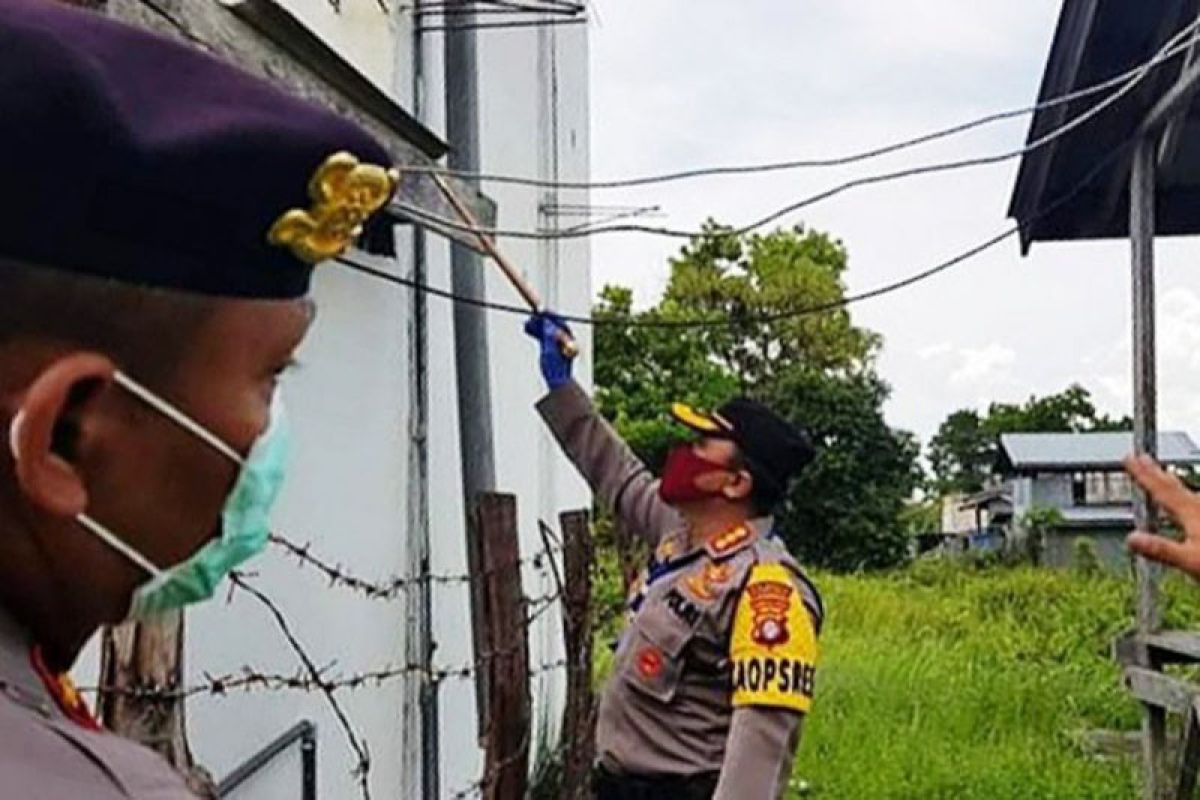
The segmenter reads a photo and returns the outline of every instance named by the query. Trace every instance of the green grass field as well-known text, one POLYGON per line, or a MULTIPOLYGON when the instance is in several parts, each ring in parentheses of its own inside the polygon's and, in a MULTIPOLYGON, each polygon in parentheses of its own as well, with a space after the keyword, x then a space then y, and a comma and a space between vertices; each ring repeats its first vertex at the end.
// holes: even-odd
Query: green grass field
MULTIPOLYGON (((1128 799, 1137 796, 1138 766, 1130 761, 1104 761, 1082 752, 1075 734, 1086 729, 1137 729, 1139 711, 1119 685, 1119 670, 1108 654, 1113 638, 1131 625, 1133 596, 1130 581, 1027 568, 976 568, 924 561, 912 568, 887 576, 817 576, 829 609, 817 701, 805 732, 795 775, 811 785, 805 796, 829 800, 912 798, 971 800, 1128 799)), ((1184 627, 1200 627, 1200 588, 1179 579, 1168 584, 1168 623, 1184 627)))

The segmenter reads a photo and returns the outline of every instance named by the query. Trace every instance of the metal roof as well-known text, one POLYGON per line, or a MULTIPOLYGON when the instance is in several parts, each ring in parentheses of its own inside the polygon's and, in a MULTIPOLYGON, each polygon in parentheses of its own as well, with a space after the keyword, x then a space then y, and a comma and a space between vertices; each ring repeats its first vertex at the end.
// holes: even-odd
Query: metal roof
MULTIPOLYGON (((1128 184, 1132 149, 1127 147, 1149 112, 1181 76, 1191 56, 1180 55, 1153 70, 1134 90, 1070 133, 1026 155, 1021 162, 1008 214, 1022 223, 1021 238, 1023 253, 1036 241, 1073 240, 1128 236, 1128 184), (1086 178, 1088 184, 1076 193, 1072 191, 1086 178)), ((1135 3, 1093 0, 1064 0, 1038 97, 1040 103, 1107 81, 1149 61, 1175 33, 1197 18, 1200 0, 1139 0, 1135 3)), ((1200 140, 1200 111, 1193 99, 1171 137, 1172 145, 1161 151, 1158 177, 1156 234, 1162 235, 1200 233, 1200 140)), ((1032 117, 1028 142, 1038 140, 1105 100, 1116 88, 1041 110, 1032 117)))
POLYGON ((1115 526, 1123 528, 1131 528, 1135 522, 1131 505, 1112 506, 1081 506, 1059 509, 1063 521, 1062 528, 1081 528, 1115 526))
MULTIPOLYGON (((1128 432, 1098 433, 1031 433, 1003 434, 1000 439, 1000 457, 1002 470, 1006 472, 1065 472, 1120 469, 1123 458, 1133 451, 1133 434, 1128 432)), ((1184 432, 1161 432, 1158 437, 1158 457, 1163 463, 1175 465, 1200 465, 1200 447, 1184 432)))

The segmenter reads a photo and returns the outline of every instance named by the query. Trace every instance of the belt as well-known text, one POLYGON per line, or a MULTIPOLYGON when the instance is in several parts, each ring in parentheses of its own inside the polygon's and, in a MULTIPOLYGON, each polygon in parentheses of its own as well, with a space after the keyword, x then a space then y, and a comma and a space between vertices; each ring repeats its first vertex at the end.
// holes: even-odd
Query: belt
POLYGON ((719 777, 719 772, 700 773, 693 775, 651 774, 629 775, 620 775, 613 773, 601 766, 597 766, 593 775, 593 784, 596 800, 684 800, 711 800, 715 792, 719 777))

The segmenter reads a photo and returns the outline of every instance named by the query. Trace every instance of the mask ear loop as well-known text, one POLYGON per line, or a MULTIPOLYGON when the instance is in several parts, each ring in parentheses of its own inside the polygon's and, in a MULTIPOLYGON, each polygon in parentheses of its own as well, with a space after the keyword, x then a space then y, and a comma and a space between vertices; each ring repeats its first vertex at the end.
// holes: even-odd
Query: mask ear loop
MULTIPOLYGON (((156 579, 162 575, 163 571, 105 527, 82 511, 73 517, 80 525, 156 579)), ((9 430, 9 449, 15 461, 20 461, 21 455, 19 442, 21 430, 25 419, 24 412, 20 411, 12 420, 9 430)))
POLYGON ((200 439, 239 466, 244 464, 244 457, 222 440, 177 408, 161 398, 118 369, 114 374, 114 380, 117 384, 188 432, 200 439))
POLYGON ((153 577, 158 578, 164 575, 163 571, 101 524, 82 511, 74 517, 76 521, 111 547, 153 577))

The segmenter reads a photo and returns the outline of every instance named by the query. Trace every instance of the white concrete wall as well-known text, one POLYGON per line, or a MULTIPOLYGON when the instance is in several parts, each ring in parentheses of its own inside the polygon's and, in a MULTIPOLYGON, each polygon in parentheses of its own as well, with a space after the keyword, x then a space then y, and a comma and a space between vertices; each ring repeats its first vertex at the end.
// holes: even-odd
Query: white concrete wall
MULTIPOLYGON (((409 455, 411 294, 331 264, 317 273, 318 322, 300 354, 301 368, 285 382, 297 445, 292 471, 276 521, 278 529, 352 572, 378 579, 408 572, 409 455)), ((480 32, 482 144, 485 170, 578 180, 588 174, 587 31, 582 28, 480 32), (557 90, 549 79, 551 62, 557 63, 557 90)), ((543 391, 534 345, 521 333, 522 317, 493 313, 489 327, 498 489, 518 495, 523 553, 541 549, 537 519, 556 525, 559 512, 589 506, 591 497, 552 443, 531 407, 543 391)), ((369 670, 404 661, 406 628, 404 604, 370 601, 328 583, 275 551, 254 564, 259 585, 276 600, 317 662, 335 674, 369 670)), ((219 777, 301 718, 318 724, 320 798, 338 800, 359 797, 351 774, 354 756, 322 696, 287 691, 197 698, 188 704, 191 737, 197 758, 219 777)), ((430 559, 434 574, 466 571, 451 304, 428 298, 430 559)), ((252 598, 236 596, 230 605, 218 601, 188 614, 188 679, 239 670, 246 663, 268 672, 295 673, 298 664, 266 612, 252 598)), ((390 90, 411 109, 412 65, 404 19, 383 28, 356 23, 374 10, 374 0, 343 0, 344 18, 331 16, 327 0, 285 0, 286 5, 379 83, 384 61, 394 65, 390 90), (383 29, 402 32, 389 51, 376 51, 376 40, 383 29)), ((410 797, 412 783, 401 774, 420 742, 403 736, 404 683, 339 694, 357 733, 370 745, 374 798, 410 797)), ((591 298, 589 248, 585 241, 555 246, 504 240, 503 248, 557 309, 586 314, 591 298)), ((439 691, 441 797, 469 785, 481 771, 473 685, 451 679, 439 691)), ((460 584, 434 586, 433 619, 436 665, 458 665, 472 660, 468 591, 460 584)), ((488 184, 483 189, 499 203, 501 226, 540 228, 557 221, 538 214, 541 202, 584 202, 587 197, 548 197, 544 190, 488 184)), ((264 800, 298 797, 300 757, 292 750, 238 795, 264 800)), ((535 717, 545 734, 556 732, 564 685, 561 670, 534 683, 535 717)), ((440 34, 425 37, 429 127, 442 132, 440 34)), ((531 634, 531 660, 536 666, 561 655, 561 624, 557 611, 544 615, 531 634)), ((430 284, 450 286, 448 246, 430 236, 427 254, 430 284)), ((518 297, 489 264, 488 297, 514 303, 518 297)), ((524 590, 533 597, 553 590, 548 571, 528 570, 524 590)), ((386 268, 406 276, 412 268, 409 237, 402 233, 398 258, 386 268)), ((590 331, 579 329, 583 353, 576 373, 587 384, 590 374, 590 331)))
MULTIPOLYGON (((337 6, 330 0, 275 0, 383 91, 391 93, 398 85, 395 79, 395 66, 399 57, 411 52, 407 32, 397 30, 397 24, 404 18, 387 12, 378 0, 338 0, 337 6)), ((400 96, 408 91, 403 84, 400 96)), ((394 5, 393 0, 387 0, 386 6, 394 5)))
MULTIPOLYGON (((485 172, 551 177, 556 167, 562 180, 587 178, 588 168, 587 30, 528 29, 479 32, 480 100, 482 167, 485 172), (557 61, 558 91, 551 84, 550 58, 557 61), (557 147, 551 138, 557 124, 557 147)), ((559 512, 590 507, 590 493, 549 437, 532 406, 546 391, 537 366, 535 345, 522 332, 524 317, 492 312, 488 326, 497 488, 517 495, 522 553, 532 555, 543 547, 538 530, 539 518, 556 527, 559 512)), ((432 336, 431 377, 443 400, 430 399, 435 416, 430 449, 443 464, 430 473, 436 476, 432 502, 435 570, 457 570, 466 565, 457 451, 437 443, 457 441, 450 306, 442 300, 430 298, 431 317, 445 334, 432 336)), ((552 307, 572 313, 587 313, 591 305, 590 248, 586 241, 549 244, 501 238, 501 249, 524 273, 552 307)), ((474 687, 447 685, 440 695, 440 744, 443 797, 470 784, 481 772, 474 687)), ((435 633, 439 655, 447 664, 471 660, 468 596, 464 587, 440 587, 435 598, 435 633)), ((549 193, 542 189, 492 183, 483 185, 484 192, 498 202, 500 228, 535 229, 558 221, 538 212, 549 193)), ((544 675, 534 682, 535 753, 546 737, 556 735, 565 685, 561 669, 544 675)), ((551 663, 562 655, 561 620, 557 609, 541 616, 531 632, 531 664, 551 663)), ((487 292, 490 300, 519 304, 520 298, 489 261, 487 292)), ((523 588, 531 598, 554 591, 549 570, 528 569, 523 588)), ((449 249, 436 247, 430 255, 431 282, 449 287, 449 249)), ((590 386, 591 331, 583 327, 576 331, 584 352, 576 368, 577 377, 590 386)), ((427 67, 430 97, 442 97, 442 67, 435 48, 427 67)), ((556 202, 586 202, 586 196, 576 195, 556 202)), ((436 130, 443 130, 440 114, 431 121, 436 130)))
MULTIPOLYGON (((315 292, 319 305, 318 321, 299 354, 301 366, 283 383, 295 437, 292 468, 275 521, 276 529, 355 574, 379 580, 405 572, 405 503, 407 480, 407 345, 403 326, 410 298, 402 292, 380 291, 377 283, 343 269, 324 267, 317 274, 315 292)), ((400 603, 367 600, 345 589, 331 588, 323 577, 273 550, 253 564, 257 584, 275 600, 318 666, 331 666, 330 675, 360 673, 403 661, 404 610, 400 603)), ((300 719, 311 719, 318 725, 320 798, 355 798, 350 771, 355 762, 341 730, 321 694, 297 692, 252 692, 194 699, 187 710, 196 758, 220 777, 300 719)), ((252 598, 237 592, 232 603, 215 602, 188 612, 188 673, 193 681, 205 674, 235 673, 247 664, 268 673, 295 674, 299 664, 267 611, 252 598)), ((338 695, 347 715, 373 755, 371 782, 377 796, 394 796, 399 782, 402 684, 397 682, 338 695)), ((299 756, 294 751, 244 789, 240 796, 264 800, 293 800, 298 796, 299 756)))

